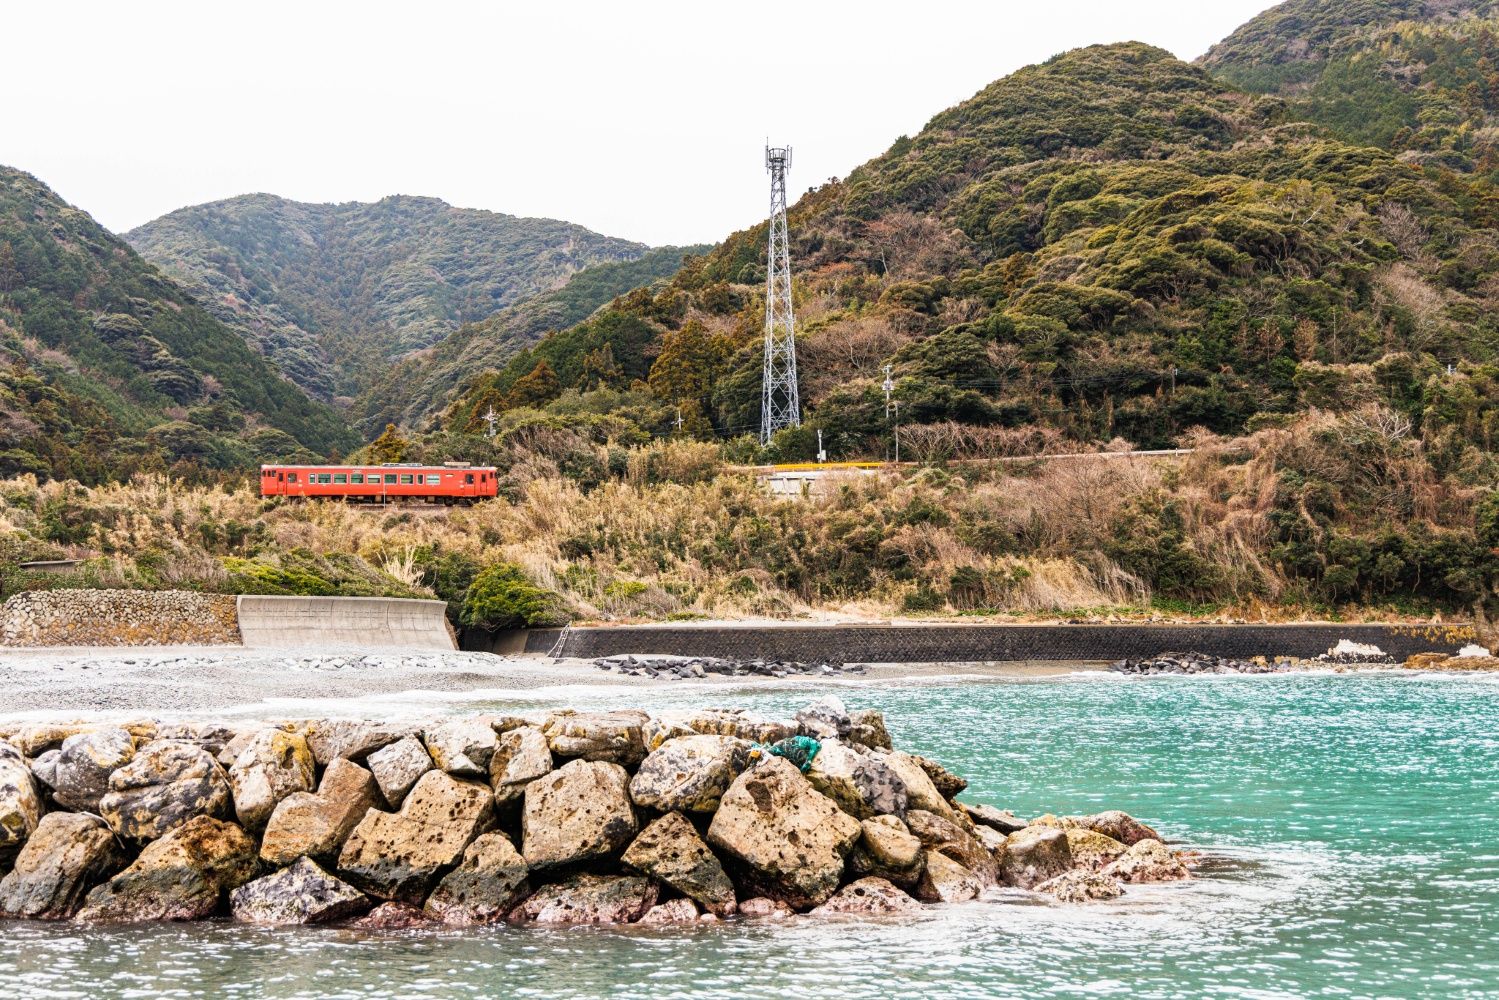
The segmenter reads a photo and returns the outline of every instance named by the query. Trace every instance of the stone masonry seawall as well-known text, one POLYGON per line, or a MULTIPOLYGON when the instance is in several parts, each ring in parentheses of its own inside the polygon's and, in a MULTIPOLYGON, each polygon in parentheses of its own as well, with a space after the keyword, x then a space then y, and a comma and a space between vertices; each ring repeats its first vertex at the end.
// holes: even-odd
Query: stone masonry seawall
MULTIPOLYGON (((1399 660, 1420 652, 1453 652, 1476 637, 1471 625, 1297 624, 1138 625, 967 625, 724 627, 610 627, 534 630, 526 637, 526 653, 591 659, 626 654, 664 654, 749 659, 889 663, 1045 660, 1100 661, 1155 655, 1167 651, 1191 651, 1224 657, 1247 658, 1255 656, 1311 658, 1326 652, 1341 639, 1375 645, 1399 660)), ((465 637, 465 648, 480 649, 484 637, 465 637)))
POLYGON ((234 596, 178 591, 153 591, 60 589, 19 593, 8 599, 0 609, 0 646, 150 646, 176 644, 234 644, 240 642, 234 596))

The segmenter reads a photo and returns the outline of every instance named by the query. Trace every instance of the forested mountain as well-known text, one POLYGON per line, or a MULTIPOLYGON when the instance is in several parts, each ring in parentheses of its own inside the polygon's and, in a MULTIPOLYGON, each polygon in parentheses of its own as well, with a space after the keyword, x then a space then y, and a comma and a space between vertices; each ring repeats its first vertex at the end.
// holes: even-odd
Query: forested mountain
POLYGON ((262 458, 345 449, 356 443, 332 409, 312 401, 174 283, 80 209, 69 206, 32 175, 0 165, 0 476, 27 472, 91 482, 171 466, 244 469, 262 458))
POLYGON ((146 258, 183 283, 203 304, 312 395, 326 399, 354 396, 396 359, 437 342, 464 323, 477 321, 531 296, 562 287, 574 273, 594 263, 635 260, 648 250, 642 244, 606 237, 572 224, 454 207, 434 198, 392 196, 375 203, 305 204, 265 194, 252 194, 179 210, 127 233, 125 238, 146 258))
POLYGON ((504 366, 514 354, 537 343, 547 332, 564 329, 580 322, 619 295, 674 274, 681 266, 685 255, 706 253, 708 246, 657 248, 634 260, 597 264, 577 273, 562 288, 528 298, 481 321, 465 325, 428 350, 416 354, 389 369, 354 402, 351 415, 357 426, 371 435, 391 421, 406 426, 424 426, 451 403, 455 390, 474 373, 504 366))
POLYGON ((1397 150, 1409 161, 1493 175, 1499 163, 1499 4, 1492 0, 1289 0, 1249 21, 1203 57, 1202 63, 1213 74, 1247 90, 1284 96, 1291 116, 1323 124, 1344 138, 1397 150))
MULTIPOLYGON (((1247 95, 1156 48, 1131 42, 1072 51, 998 81, 848 176, 803 197, 791 214, 803 399, 836 456, 879 455, 892 439, 880 385, 882 364, 892 364, 902 423, 1045 428, 1086 444, 1121 437, 1139 446, 1166 446, 1191 427, 1232 434, 1288 419, 1309 409, 1383 398, 1415 420, 1450 396, 1463 398, 1466 426, 1497 420, 1488 373, 1496 345, 1499 204, 1487 183, 1433 167, 1424 171, 1379 150, 1350 144, 1288 118, 1284 100, 1247 95)), ((734 235, 657 289, 637 291, 480 378, 451 410, 448 427, 461 432, 483 408, 625 415, 649 433, 667 433, 680 406, 689 433, 726 438, 756 429, 759 405, 764 226, 734 235)), ((808 448, 806 436, 783 443, 782 454, 808 448)))

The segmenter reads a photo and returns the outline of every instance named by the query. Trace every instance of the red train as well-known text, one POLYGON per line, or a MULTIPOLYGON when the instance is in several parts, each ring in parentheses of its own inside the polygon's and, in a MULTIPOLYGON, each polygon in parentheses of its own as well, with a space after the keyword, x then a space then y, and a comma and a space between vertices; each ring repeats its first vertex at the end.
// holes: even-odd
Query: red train
POLYGON ((446 504, 468 504, 497 496, 497 470, 493 467, 481 467, 458 463, 448 463, 440 466, 408 464, 314 466, 304 465, 265 465, 261 467, 260 486, 262 497, 330 498, 359 503, 383 503, 405 501, 421 501, 446 504))

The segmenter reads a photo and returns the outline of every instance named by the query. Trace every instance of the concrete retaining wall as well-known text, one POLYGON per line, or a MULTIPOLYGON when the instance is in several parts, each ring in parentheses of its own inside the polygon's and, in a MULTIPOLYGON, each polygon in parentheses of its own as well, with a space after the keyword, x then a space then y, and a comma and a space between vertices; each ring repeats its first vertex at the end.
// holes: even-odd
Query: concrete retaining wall
POLYGON ((144 591, 93 589, 59 589, 23 592, 10 597, 0 609, 0 646, 152 646, 176 644, 232 644, 238 641, 235 619, 235 597, 182 591, 144 591))
MULTIPOLYGON (((1188 651, 1243 658, 1261 655, 1309 658, 1322 654, 1342 639, 1375 645, 1398 659, 1424 651, 1454 652, 1475 637, 1471 625, 1392 626, 1388 625, 977 625, 721 627, 610 627, 533 630, 526 637, 526 653, 591 658, 631 653, 717 656, 727 658, 859 662, 968 662, 1038 660, 1108 661, 1172 651, 1188 651)), ((497 635, 485 646, 481 637, 465 636, 465 649, 495 649, 503 640, 497 635)))
POLYGON ((445 605, 443 601, 411 599, 242 595, 238 599, 239 630, 246 647, 295 647, 339 645, 439 650, 456 648, 445 618, 445 605))

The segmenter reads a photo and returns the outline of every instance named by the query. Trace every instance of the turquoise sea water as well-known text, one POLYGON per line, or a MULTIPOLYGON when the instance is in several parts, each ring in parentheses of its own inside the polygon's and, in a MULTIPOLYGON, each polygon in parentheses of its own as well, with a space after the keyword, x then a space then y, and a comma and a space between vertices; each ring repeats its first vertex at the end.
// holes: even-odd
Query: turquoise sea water
MULTIPOLYGON (((971 779, 967 797, 1031 814, 1122 808, 1212 855, 1202 877, 1188 884, 1131 888, 1120 902, 1067 907, 1015 892, 994 902, 940 908, 916 922, 794 921, 680 929, 516 929, 365 936, 344 930, 255 930, 222 924, 104 930, 0 923, 0 980, 7 996, 440 997, 496 996, 561 997, 1499 997, 1499 677, 1280 676, 1243 678, 1065 678, 1045 681, 908 685, 840 690, 851 705, 883 708, 898 745, 934 756, 971 779)), ((712 699, 783 712, 809 700, 806 688, 712 699)), ((653 702, 704 704, 702 693, 667 691, 653 702)))

